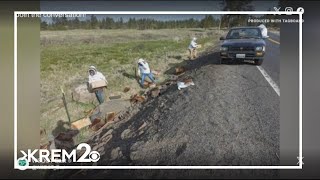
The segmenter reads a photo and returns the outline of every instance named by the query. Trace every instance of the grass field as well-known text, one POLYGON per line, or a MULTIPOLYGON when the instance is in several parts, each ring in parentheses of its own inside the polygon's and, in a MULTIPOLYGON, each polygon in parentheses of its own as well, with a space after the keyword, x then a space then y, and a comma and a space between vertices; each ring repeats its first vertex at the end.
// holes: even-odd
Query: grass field
MULTIPOLYGON (((80 119, 85 116, 85 112, 93 108, 97 104, 88 104, 71 101, 71 93, 74 88, 87 82, 88 75, 87 70, 90 65, 96 66, 99 71, 106 75, 109 85, 106 94, 108 96, 115 93, 120 94, 125 98, 129 98, 132 95, 142 90, 139 86, 134 78, 134 70, 138 58, 143 58, 147 60, 152 69, 159 70, 162 74, 159 78, 160 82, 165 80, 169 76, 162 73, 176 64, 188 59, 187 48, 193 35, 198 38, 198 43, 203 45, 200 52, 212 47, 217 43, 221 33, 217 30, 211 29, 166 29, 162 30, 79 30, 57 31, 41 31, 41 108, 40 127, 45 129, 49 132, 56 128, 56 123, 58 120, 69 121, 62 104, 60 87, 63 87, 66 94, 68 105, 72 120, 80 119), (126 85, 132 89, 127 93, 122 92, 126 85)), ((90 135, 90 132, 81 132, 76 138, 76 143, 83 141, 90 135)))

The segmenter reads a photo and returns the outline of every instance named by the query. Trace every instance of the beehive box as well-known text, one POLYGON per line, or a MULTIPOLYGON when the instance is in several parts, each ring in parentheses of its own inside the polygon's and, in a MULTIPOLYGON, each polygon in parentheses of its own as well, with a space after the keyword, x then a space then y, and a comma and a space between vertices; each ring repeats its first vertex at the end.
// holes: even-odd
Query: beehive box
POLYGON ((100 81, 95 81, 89 84, 90 89, 92 89, 92 90, 97 88, 106 87, 107 85, 106 81, 102 80, 98 80, 100 81))
POLYGON ((71 124, 71 128, 74 129, 79 130, 90 125, 91 125, 91 121, 90 118, 84 118, 82 119, 81 119, 72 123, 71 124))

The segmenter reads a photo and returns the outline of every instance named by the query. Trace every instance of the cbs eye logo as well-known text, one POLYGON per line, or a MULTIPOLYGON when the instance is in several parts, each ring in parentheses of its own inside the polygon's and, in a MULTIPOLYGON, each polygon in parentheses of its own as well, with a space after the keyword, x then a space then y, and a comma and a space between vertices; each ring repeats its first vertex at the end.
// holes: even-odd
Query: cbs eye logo
POLYGON ((99 161, 100 157, 100 153, 96 151, 92 151, 89 155, 89 160, 90 158, 91 162, 95 162, 99 161))

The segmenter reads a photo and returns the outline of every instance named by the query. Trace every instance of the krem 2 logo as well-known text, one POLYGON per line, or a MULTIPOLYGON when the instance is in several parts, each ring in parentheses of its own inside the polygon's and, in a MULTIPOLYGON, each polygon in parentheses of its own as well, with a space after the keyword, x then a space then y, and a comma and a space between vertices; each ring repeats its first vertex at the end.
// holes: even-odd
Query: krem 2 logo
POLYGON ((28 149, 27 152, 23 151, 20 151, 23 155, 24 156, 18 159, 19 160, 18 164, 19 166, 27 164, 25 162, 25 161, 29 163, 33 162, 36 163, 47 163, 52 162, 56 163, 71 162, 76 162, 80 163, 87 162, 97 162, 100 158, 100 153, 96 151, 91 151, 91 147, 87 144, 86 143, 82 143, 77 146, 77 148, 73 150, 69 153, 66 150, 62 149, 54 149, 50 150, 44 149, 36 149, 32 151, 32 150, 28 149), (76 151, 79 150, 79 151, 85 147, 85 151, 78 159, 76 151), (38 152, 39 158, 34 157, 38 152), (26 160, 24 161, 21 160, 26 160))

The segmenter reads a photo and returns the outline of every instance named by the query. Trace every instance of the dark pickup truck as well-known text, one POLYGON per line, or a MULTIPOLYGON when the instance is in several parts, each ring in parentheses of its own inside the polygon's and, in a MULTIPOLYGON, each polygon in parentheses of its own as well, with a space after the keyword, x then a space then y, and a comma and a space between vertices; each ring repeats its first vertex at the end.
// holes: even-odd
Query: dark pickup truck
POLYGON ((259 27, 236 27, 230 29, 226 37, 221 37, 220 40, 223 41, 221 45, 220 50, 221 63, 228 59, 233 61, 238 60, 245 62, 249 62, 253 63, 257 65, 261 65, 265 54, 265 50, 266 44, 262 35, 259 27))

